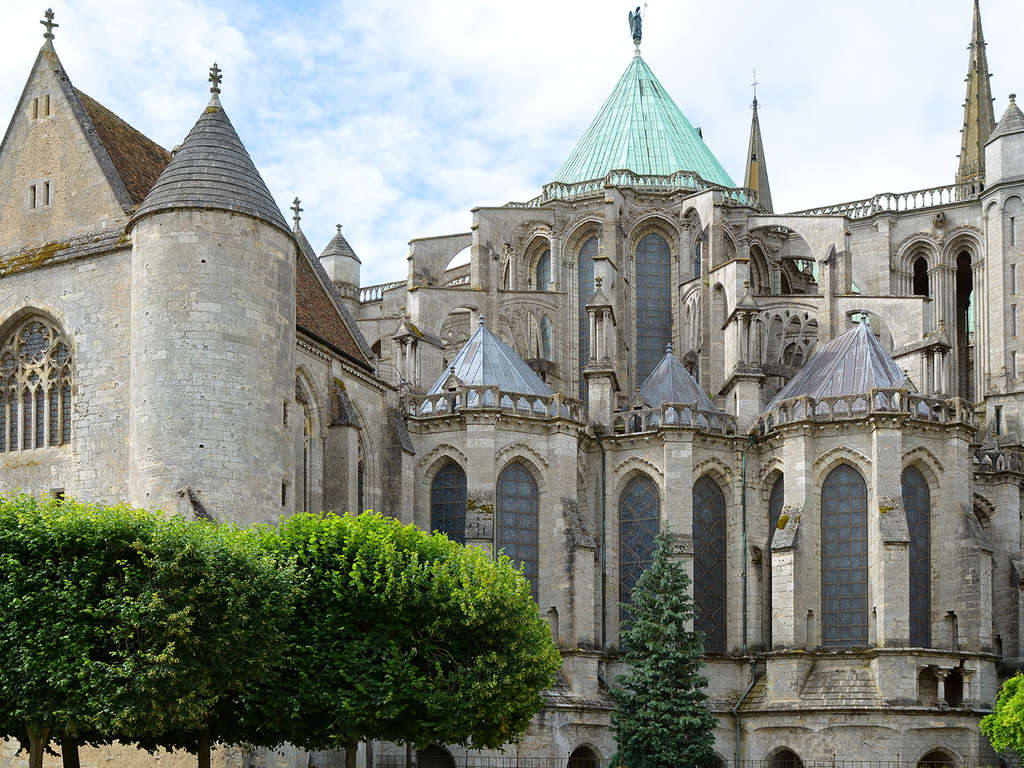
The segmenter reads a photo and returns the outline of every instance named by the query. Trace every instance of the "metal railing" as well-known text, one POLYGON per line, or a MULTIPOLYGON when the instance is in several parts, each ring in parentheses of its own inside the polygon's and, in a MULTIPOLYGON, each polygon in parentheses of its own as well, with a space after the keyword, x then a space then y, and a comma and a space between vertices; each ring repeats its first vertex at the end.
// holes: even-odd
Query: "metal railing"
POLYGON ((402 280, 362 287, 359 290, 359 302, 364 303, 378 301, 382 299, 384 293, 395 288, 402 287, 407 284, 407 280, 402 280))
POLYGON ((714 190, 722 193, 723 202, 730 205, 758 208, 757 192, 748 188, 732 188, 706 181, 697 173, 690 171, 680 171, 669 175, 639 174, 629 170, 619 169, 610 171, 606 176, 574 183, 552 182, 543 186, 541 195, 524 202, 508 202, 505 207, 520 208, 535 208, 550 200, 571 201, 603 195, 605 189, 618 187, 650 192, 669 193, 680 191, 695 192, 714 190))
POLYGON ((867 218, 879 213, 913 211, 977 199, 982 191, 981 185, 976 183, 960 183, 898 193, 879 193, 869 198, 792 212, 784 215, 791 216, 818 216, 839 215, 854 219, 867 218))
MULTIPOLYGON (((998 762, 921 761, 907 760, 897 756, 892 759, 864 760, 847 760, 832 758, 813 760, 801 759, 797 760, 776 757, 762 760, 727 760, 716 758, 706 768, 952 768, 1001 768, 998 762)), ((493 756, 467 753, 460 755, 453 755, 442 763, 433 756, 420 756, 415 768, 615 768, 607 761, 575 758, 519 757, 512 755, 493 756)), ((388 754, 375 757, 374 768, 407 768, 406 755, 388 754)))

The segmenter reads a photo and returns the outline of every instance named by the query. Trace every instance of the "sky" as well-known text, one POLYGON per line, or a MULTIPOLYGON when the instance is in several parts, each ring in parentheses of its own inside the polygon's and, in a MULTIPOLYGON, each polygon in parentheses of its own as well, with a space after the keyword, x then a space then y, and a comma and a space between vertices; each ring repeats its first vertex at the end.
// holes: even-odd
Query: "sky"
MULTIPOLYGON (((454 3, 447 0, 391 0, 276 3, 256 0, 53 0, 57 52, 73 84, 168 149, 180 143, 209 99, 207 73, 213 60, 224 70, 221 101, 284 214, 296 195, 303 201, 302 227, 315 249, 323 249, 338 223, 362 261, 362 285, 405 278, 410 239, 470 230, 472 208, 533 198, 554 175, 632 59, 627 2, 581 0, 454 3)), ((741 183, 749 133, 752 71, 757 68, 759 114, 775 210, 784 211, 951 183, 956 170, 972 15, 971 0, 738 0, 696 3, 691 0, 649 0, 644 17, 643 57, 733 178, 741 183)), ((0 112, 12 113, 42 39, 42 6, 0 0, 0 112)), ((997 121, 1011 92, 1024 88, 1024 59, 1019 54, 1024 7, 1020 0, 981 0, 997 121)))

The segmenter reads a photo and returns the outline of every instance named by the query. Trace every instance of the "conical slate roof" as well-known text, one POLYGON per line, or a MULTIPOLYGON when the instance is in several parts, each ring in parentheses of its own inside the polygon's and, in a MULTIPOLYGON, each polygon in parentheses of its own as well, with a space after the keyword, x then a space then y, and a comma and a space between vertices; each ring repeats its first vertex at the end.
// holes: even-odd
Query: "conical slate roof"
POLYGON ((519 356, 516 352, 488 330, 481 319, 477 329, 460 351, 451 364, 450 369, 443 372, 430 389, 427 394, 439 394, 452 373, 465 384, 471 386, 492 386, 502 392, 546 396, 552 395, 553 391, 519 356))
POLYGON ((695 403, 699 409, 710 411, 720 411, 674 354, 669 346, 663 358, 639 388, 639 394, 646 404, 652 407, 657 407, 665 403, 695 403))
POLYGON ((1011 94, 1007 108, 1004 114, 987 140, 990 142, 999 137, 1020 132, 1024 132, 1024 114, 1017 105, 1015 101, 1015 94, 1011 94))
POLYGON ((337 230, 335 236, 332 238, 324 249, 319 258, 323 259, 338 256, 352 259, 358 263, 362 263, 341 232, 341 224, 336 224, 337 230))
POLYGON ((867 394, 874 388, 896 388, 906 386, 909 380, 893 359, 883 348, 866 323, 858 323, 855 327, 827 343, 816 352, 764 410, 770 410, 776 403, 793 397, 810 396, 816 399, 846 395, 867 394))
POLYGON ((694 171, 706 181, 730 187, 735 184, 641 57, 636 55, 593 121, 553 179, 557 182, 572 183, 605 177, 612 170, 627 169, 639 174, 668 175, 678 171, 694 171))
POLYGON ((209 104, 157 180, 132 219, 165 210, 184 208, 199 208, 231 211, 245 214, 261 220, 286 232, 290 229, 227 116, 214 92, 209 104))

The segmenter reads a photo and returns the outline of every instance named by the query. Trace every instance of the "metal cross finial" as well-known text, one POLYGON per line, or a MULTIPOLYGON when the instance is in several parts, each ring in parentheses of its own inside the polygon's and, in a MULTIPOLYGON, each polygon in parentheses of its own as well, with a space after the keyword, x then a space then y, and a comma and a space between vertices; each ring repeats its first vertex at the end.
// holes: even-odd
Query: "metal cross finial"
POLYGON ((300 219, 300 215, 303 210, 300 205, 300 201, 298 197, 295 197, 292 204, 291 209, 293 212, 293 220, 296 226, 298 226, 300 219))
POLYGON ((756 110, 758 104, 757 97, 757 90, 758 82, 756 76, 756 68, 753 71, 753 81, 751 84, 753 91, 753 108, 756 110))
POLYGON ((44 19, 39 22, 46 28, 46 32, 44 34, 44 39, 49 40, 53 40, 54 38, 53 29, 59 26, 59 25, 53 22, 54 14, 52 9, 48 8, 44 14, 44 19))
POLYGON ((222 71, 215 61, 210 70, 209 80, 212 84, 210 89, 211 93, 219 94, 220 90, 219 86, 222 81, 222 71))

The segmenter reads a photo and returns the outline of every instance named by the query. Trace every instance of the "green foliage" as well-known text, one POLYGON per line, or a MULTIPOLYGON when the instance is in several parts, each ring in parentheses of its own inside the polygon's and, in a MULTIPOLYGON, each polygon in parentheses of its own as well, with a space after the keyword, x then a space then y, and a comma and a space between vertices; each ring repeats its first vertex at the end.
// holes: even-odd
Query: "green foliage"
POLYGON ((1024 754, 1024 676, 1019 672, 1003 684, 998 695, 996 703, 992 713, 982 718, 980 722, 980 729, 989 739, 995 752, 1006 752, 1011 750, 1019 754, 1024 754))
POLYGON ((713 733, 715 718, 704 704, 707 680, 699 674, 703 649, 701 635, 686 628, 693 615, 689 578, 680 562, 670 559, 669 552, 671 546, 668 534, 662 532, 657 539, 657 549, 651 566, 641 575, 632 593, 631 620, 621 633, 626 660, 631 666, 629 673, 619 676, 612 693, 616 706, 612 719, 619 751, 619 763, 633 768, 672 768, 709 764, 713 757, 713 733))
POLYGON ((482 551, 465 547, 373 513, 354 516, 298 515, 283 523, 277 536, 266 530, 265 544, 297 562, 303 581, 302 605, 309 620, 292 623, 286 677, 265 689, 265 697, 279 703, 278 717, 267 723, 286 741, 315 750, 367 739, 378 739, 420 744, 434 741, 494 748, 517 738, 543 704, 540 692, 552 684, 561 659, 531 597, 529 584, 504 556, 496 561, 482 551))

